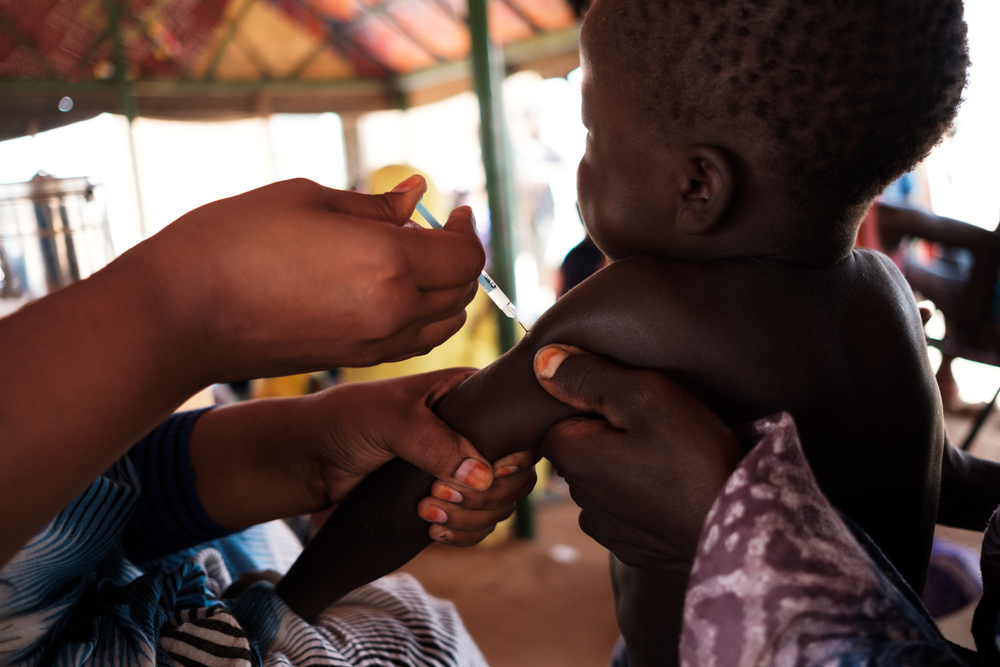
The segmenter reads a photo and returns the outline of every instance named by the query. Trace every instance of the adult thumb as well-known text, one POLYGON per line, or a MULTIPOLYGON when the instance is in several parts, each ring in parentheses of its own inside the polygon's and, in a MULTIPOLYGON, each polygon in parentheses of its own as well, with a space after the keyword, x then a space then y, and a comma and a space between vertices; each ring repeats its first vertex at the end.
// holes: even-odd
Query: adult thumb
POLYGON ((416 206, 427 190, 426 180, 420 175, 414 174, 400 183, 390 192, 372 195, 345 191, 327 190, 326 205, 331 212, 371 220, 389 222, 402 226, 410 220, 416 206))
POLYGON ((431 407, 471 375, 476 369, 451 368, 407 377, 390 382, 397 386, 407 386, 423 394, 422 405, 405 418, 405 437, 394 438, 389 450, 410 463, 444 481, 453 480, 479 491, 489 488, 493 481, 493 469, 489 462, 465 437, 453 430, 432 412, 431 407))
POLYGON ((614 428, 623 428, 628 420, 628 401, 621 398, 630 394, 629 388, 634 385, 634 375, 647 373, 621 368, 598 356, 571 345, 552 344, 538 349, 534 359, 534 369, 537 381, 547 392, 560 401, 581 411, 601 414, 614 428))

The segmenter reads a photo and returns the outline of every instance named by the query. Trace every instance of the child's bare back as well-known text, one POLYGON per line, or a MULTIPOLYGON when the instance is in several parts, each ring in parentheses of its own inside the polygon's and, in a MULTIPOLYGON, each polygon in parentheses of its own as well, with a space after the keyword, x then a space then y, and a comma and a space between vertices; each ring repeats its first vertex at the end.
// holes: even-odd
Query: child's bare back
MULTIPOLYGON (((616 262, 562 299, 504 365, 530 367, 531 349, 552 341, 573 344, 631 366, 662 370, 704 402, 731 426, 784 410, 795 416, 809 460, 825 493, 839 509, 868 531, 915 589, 922 589, 937 506, 943 427, 937 392, 927 358, 920 320, 908 287, 891 262, 874 252, 856 251, 831 268, 809 268, 774 260, 722 260, 690 264, 641 257, 616 262)), ((542 405, 543 392, 518 373, 515 387, 508 388, 524 405, 513 414, 504 400, 503 411, 531 422, 532 405, 542 405)), ((504 386, 496 371, 489 384, 504 386)))

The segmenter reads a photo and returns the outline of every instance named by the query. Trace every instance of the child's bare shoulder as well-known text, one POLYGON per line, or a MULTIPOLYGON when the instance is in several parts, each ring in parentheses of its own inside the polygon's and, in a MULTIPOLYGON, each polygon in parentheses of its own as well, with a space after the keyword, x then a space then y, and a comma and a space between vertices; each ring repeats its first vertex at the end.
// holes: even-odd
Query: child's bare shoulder
POLYGON ((833 290, 837 294, 848 291, 852 296, 864 294, 869 290, 884 291, 888 288, 894 293, 909 294, 905 281, 887 256, 867 249, 855 249, 846 259, 832 266, 809 266, 765 258, 735 258, 710 261, 677 261, 654 257, 636 257, 617 261, 582 283, 567 295, 567 301, 603 299, 612 296, 619 299, 638 293, 645 300, 652 298, 664 299, 679 306, 685 303, 700 304, 705 295, 736 295, 740 298, 760 298, 760 287, 779 290, 786 297, 795 298, 802 290, 822 285, 833 290))
MULTIPOLYGON (((907 284, 888 258, 878 253, 860 249, 832 267, 807 267, 777 260, 742 258, 700 262, 680 262, 650 257, 637 257, 615 262, 570 291, 538 323, 540 329, 556 337, 584 333, 588 338, 599 337, 600 329, 614 330, 619 344, 630 339, 638 350, 653 337, 661 342, 661 355, 673 350, 682 355, 723 339, 743 341, 729 349, 746 351, 747 345, 757 348, 775 346, 795 346, 812 331, 823 339, 849 336, 856 339, 860 330, 879 328, 893 330, 910 343, 919 335, 919 318, 907 284)), ((620 359, 634 364, 639 360, 620 359)))

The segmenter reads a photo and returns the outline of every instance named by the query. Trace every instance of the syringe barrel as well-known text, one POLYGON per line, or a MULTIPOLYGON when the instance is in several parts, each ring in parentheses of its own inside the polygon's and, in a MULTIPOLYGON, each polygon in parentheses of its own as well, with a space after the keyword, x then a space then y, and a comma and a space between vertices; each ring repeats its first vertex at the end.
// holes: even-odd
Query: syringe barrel
POLYGON ((509 298, 498 288, 496 288, 491 291, 487 292, 488 295, 506 316, 510 318, 514 318, 514 310, 513 305, 509 298))
POLYGON ((488 274, 484 271, 482 271, 478 279, 480 284, 486 292, 487 294, 491 294, 493 291, 498 289, 497 285, 488 274))

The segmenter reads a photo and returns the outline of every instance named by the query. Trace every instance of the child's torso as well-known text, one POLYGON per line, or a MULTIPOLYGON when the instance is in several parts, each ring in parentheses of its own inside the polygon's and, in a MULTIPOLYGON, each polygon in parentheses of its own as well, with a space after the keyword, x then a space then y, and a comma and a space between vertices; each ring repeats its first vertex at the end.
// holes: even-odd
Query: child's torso
POLYGON ((906 284, 887 259, 867 251, 856 251, 847 261, 828 269, 805 268, 771 260, 726 260, 704 263, 680 263, 643 257, 617 262, 566 295, 540 324, 546 340, 574 344, 633 366, 663 370, 710 406, 729 424, 739 424, 786 409, 796 418, 806 453, 822 488, 834 504, 869 533, 912 584, 922 587, 937 508, 943 425, 938 395, 927 357, 919 317, 906 284))

